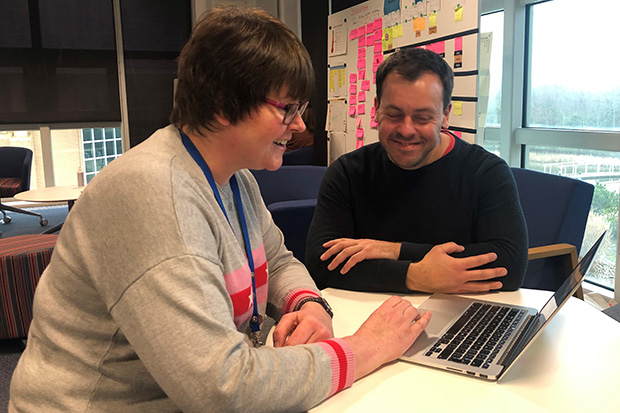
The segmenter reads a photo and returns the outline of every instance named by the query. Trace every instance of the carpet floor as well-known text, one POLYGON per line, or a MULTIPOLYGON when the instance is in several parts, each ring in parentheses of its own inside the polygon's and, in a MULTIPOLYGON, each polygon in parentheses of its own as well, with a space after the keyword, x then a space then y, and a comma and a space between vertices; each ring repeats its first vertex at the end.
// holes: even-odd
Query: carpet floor
POLYGON ((21 355, 23 347, 23 340, 0 340, 0 412, 7 412, 8 408, 9 394, 11 377, 21 355))
POLYGON ((66 219, 68 212, 67 206, 52 206, 48 207, 30 208, 29 210, 41 214, 48 222, 48 226, 41 226, 40 221, 38 217, 25 214, 10 212, 6 213, 12 220, 5 224, 0 213, 0 237, 5 238, 19 235, 34 234, 39 234, 52 227, 62 222, 66 219))

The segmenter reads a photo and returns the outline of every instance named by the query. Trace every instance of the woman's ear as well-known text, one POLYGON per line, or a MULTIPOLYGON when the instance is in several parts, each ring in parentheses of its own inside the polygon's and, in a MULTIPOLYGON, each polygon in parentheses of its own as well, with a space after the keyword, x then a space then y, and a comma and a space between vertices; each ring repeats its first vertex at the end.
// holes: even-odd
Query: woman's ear
POLYGON ((231 123, 226 117, 218 113, 214 115, 215 120, 222 126, 229 126, 231 123))

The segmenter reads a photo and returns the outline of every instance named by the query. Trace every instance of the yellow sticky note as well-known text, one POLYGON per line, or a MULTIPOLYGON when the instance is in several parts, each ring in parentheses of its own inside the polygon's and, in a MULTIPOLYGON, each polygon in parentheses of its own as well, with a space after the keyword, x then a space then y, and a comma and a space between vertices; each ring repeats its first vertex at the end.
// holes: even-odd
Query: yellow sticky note
POLYGON ((453 110, 454 115, 461 116, 462 114, 463 102, 461 101, 454 101, 453 110))
POLYGON ((436 13, 434 13, 429 15, 429 27, 432 27, 437 25, 437 17, 436 13))
POLYGON ((463 6, 459 5, 453 10, 455 10, 454 19, 455 22, 463 21, 463 6))
POLYGON ((392 26, 392 30, 393 38, 403 37, 403 26, 401 25, 397 25, 393 27, 392 26))
POLYGON ((390 28, 384 28, 383 31, 383 40, 382 38, 383 44, 383 50, 387 50, 392 49, 392 37, 393 39, 392 27, 388 27, 390 28))
POLYGON ((414 31, 424 31, 425 29, 425 18, 423 17, 418 17, 414 19, 413 23, 414 31))

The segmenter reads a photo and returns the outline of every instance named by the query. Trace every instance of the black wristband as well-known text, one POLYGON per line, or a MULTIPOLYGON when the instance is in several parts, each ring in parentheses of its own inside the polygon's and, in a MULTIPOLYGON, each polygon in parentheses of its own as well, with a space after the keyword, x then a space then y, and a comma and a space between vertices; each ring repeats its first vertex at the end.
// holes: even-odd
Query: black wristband
POLYGON ((300 309, 303 305, 304 304, 311 301, 314 302, 321 304, 330 317, 333 318, 333 313, 332 309, 325 299, 321 297, 307 297, 305 298, 301 299, 296 308, 296 311, 300 309))

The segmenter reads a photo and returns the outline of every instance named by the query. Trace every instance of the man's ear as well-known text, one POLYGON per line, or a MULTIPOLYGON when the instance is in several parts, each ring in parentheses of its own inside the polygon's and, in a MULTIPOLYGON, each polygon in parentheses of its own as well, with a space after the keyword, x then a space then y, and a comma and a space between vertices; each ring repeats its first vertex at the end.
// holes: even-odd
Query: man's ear
POLYGON ((450 103, 444 111, 443 116, 441 128, 446 129, 449 127, 449 117, 452 107, 452 103, 450 103))
POLYGON ((215 120, 222 126, 229 126, 231 123, 226 117, 218 113, 214 115, 215 120))

